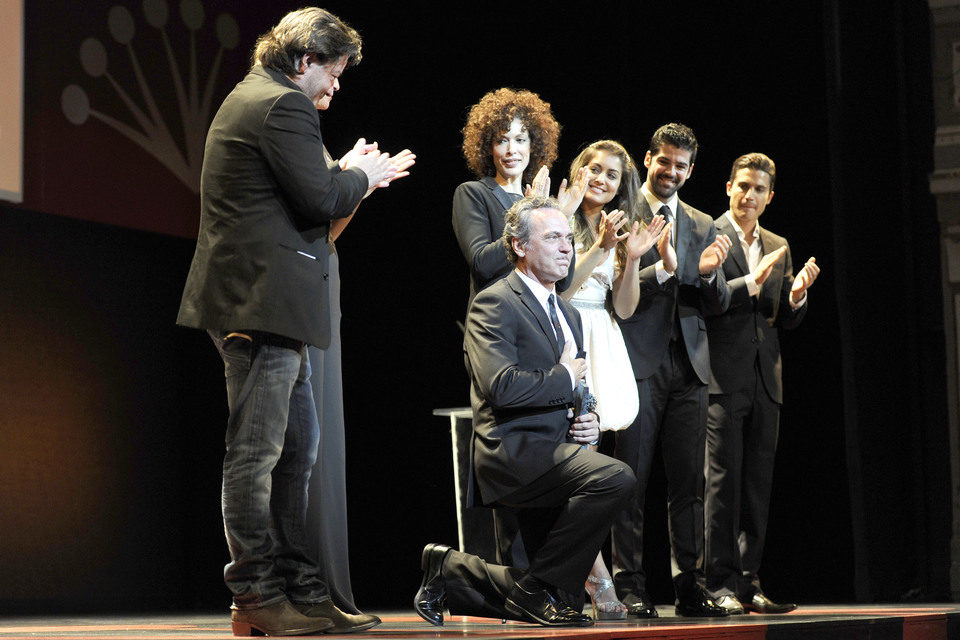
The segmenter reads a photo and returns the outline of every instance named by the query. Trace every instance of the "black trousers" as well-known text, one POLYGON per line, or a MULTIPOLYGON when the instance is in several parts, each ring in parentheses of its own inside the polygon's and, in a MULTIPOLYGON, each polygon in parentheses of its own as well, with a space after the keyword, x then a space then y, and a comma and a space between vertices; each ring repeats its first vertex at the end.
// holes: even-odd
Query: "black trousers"
POLYGON ((730 594, 749 599, 756 591, 761 590, 758 574, 765 541, 777 443, 780 405, 769 397, 758 373, 746 387, 733 393, 710 396, 707 423, 706 515, 706 587, 715 596, 730 594))
MULTIPOLYGON (((532 483, 500 500, 499 504, 514 509, 518 517, 521 534, 530 559, 529 574, 563 592, 580 595, 587 576, 615 516, 632 496, 636 485, 634 474, 626 465, 605 455, 581 449, 578 453, 552 469, 532 483)), ((525 571, 521 569, 488 563, 473 555, 452 550, 444 561, 442 572, 446 586, 447 604, 451 614, 511 618, 504 608, 505 598, 525 571)))
POLYGON ((672 340, 661 365, 649 378, 637 381, 640 405, 638 416, 630 427, 616 433, 615 457, 629 465, 638 479, 638 489, 632 503, 619 514, 613 526, 614 580, 619 597, 646 592, 645 573, 642 566, 643 538, 643 517, 646 489, 656 445, 660 441, 667 479, 667 494, 674 581, 678 597, 684 597, 702 584, 704 527, 703 506, 705 430, 708 395, 707 388, 693 370, 682 341, 672 340))

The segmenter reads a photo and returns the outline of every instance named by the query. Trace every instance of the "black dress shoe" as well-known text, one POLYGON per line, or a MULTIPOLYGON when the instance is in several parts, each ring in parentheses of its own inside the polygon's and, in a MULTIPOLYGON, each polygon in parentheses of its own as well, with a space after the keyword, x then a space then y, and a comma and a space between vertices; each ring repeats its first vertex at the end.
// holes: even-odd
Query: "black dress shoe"
POLYGON ((717 605, 727 610, 730 615, 744 615, 745 611, 744 606, 736 596, 729 594, 725 594, 715 599, 717 605))
POLYGON ((683 597, 678 597, 678 601, 676 607, 676 614, 680 616, 697 617, 726 617, 730 615, 726 609, 715 602, 704 589, 699 588, 683 597))
POLYGON ((628 593, 622 600, 623 604, 627 606, 627 614, 641 618, 655 618, 659 616, 658 612, 651 598, 644 592, 638 594, 628 593))
POLYGON ((539 589, 532 593, 525 590, 517 583, 505 600, 505 610, 519 619, 536 623, 545 626, 576 626, 581 627, 592 626, 594 622, 590 616, 577 611, 551 594, 547 589, 539 589))
POLYGON ((368 614, 349 614, 336 607, 330 599, 320 603, 293 603, 294 607, 301 613, 312 618, 320 617, 330 619, 334 625, 330 628, 323 631, 325 633, 351 633, 369 629, 381 623, 379 617, 368 614))
POLYGON ((427 545, 422 552, 421 567, 423 571, 422 583, 414 599, 414 607, 417 613, 426 621, 436 626, 443 626, 443 611, 445 599, 445 584, 441 572, 443 561, 451 549, 445 545, 431 543, 427 545))
POLYGON ((764 614, 782 614, 787 613, 796 609, 798 605, 795 603, 776 603, 771 600, 761 592, 757 592, 748 600, 743 600, 743 606, 746 611, 764 614))

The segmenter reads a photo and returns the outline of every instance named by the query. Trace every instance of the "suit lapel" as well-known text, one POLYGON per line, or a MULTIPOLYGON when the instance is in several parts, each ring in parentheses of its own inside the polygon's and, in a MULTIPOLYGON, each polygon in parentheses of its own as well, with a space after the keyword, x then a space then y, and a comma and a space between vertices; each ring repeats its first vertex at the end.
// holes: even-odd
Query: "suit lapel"
MULTIPOLYGON (((760 231, 761 253, 765 255, 779 249, 782 245, 772 234, 761 226, 760 231)), ((775 286, 778 291, 785 271, 784 270, 785 261, 782 257, 774 265, 770 275, 762 288, 763 289, 775 286)), ((774 298, 778 295, 773 291, 772 295, 774 298)))
POLYGON ((720 232, 725 233, 731 240, 731 246, 729 258, 732 258, 735 264, 739 269, 741 275, 746 275, 749 271, 748 264, 741 242, 732 222, 724 215, 719 218, 716 226, 720 232))
MULTIPOLYGON (((641 260, 641 268, 654 264, 661 259, 656 243, 648 251, 641 260)), ((643 224, 648 225, 652 221, 653 213, 648 204, 645 198, 640 196, 640 217, 643 224)))
POLYGON ((531 313, 537 321, 542 331, 545 335, 552 346, 555 356, 559 360, 560 352, 551 320, 548 318, 546 313, 533 293, 520 278, 514 270, 506 277, 509 284, 519 296, 521 301, 531 313))
POLYGON ((683 269, 688 252, 688 244, 691 239, 690 229, 691 224, 682 202, 678 200, 676 214, 676 249, 678 265, 678 271, 683 269))
POLYGON ((506 192, 499 186, 494 178, 486 176, 481 179, 481 182, 489 189, 490 189, 494 196, 501 205, 505 211, 511 208, 512 204, 513 204, 506 192))
POLYGON ((775 238, 773 234, 769 232, 764 228, 760 226, 760 237, 762 253, 764 255, 779 249, 781 245, 775 238))
POLYGON ((568 302, 557 296, 558 301, 561 309, 573 334, 578 347, 577 351, 578 353, 584 349, 582 334, 582 327, 581 320, 578 313, 576 313, 572 305, 568 302))

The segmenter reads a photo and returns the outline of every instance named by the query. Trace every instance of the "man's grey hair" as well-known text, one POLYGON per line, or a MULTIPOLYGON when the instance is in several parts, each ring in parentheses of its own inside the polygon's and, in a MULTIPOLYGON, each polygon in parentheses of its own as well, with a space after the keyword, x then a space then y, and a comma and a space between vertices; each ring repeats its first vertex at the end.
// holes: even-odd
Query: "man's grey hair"
POLYGON ((277 25, 258 39, 253 56, 253 62, 283 73, 291 77, 299 75, 299 64, 303 55, 309 53, 315 54, 323 65, 346 56, 348 67, 360 62, 362 42, 357 32, 333 14, 321 8, 307 7, 287 14, 277 25))
POLYGON ((530 218, 533 211, 540 209, 553 209, 560 210, 560 205, 555 198, 547 196, 528 196, 517 201, 505 214, 505 224, 502 239, 506 246, 507 256, 511 264, 516 265, 519 258, 513 248, 512 239, 517 238, 521 244, 529 243, 531 232, 530 218))

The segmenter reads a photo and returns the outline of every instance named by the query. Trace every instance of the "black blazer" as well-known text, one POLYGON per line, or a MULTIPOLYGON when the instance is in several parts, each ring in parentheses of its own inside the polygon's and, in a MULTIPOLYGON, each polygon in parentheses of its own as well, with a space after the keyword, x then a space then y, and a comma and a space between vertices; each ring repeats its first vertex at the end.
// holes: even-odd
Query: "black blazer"
POLYGON ((798 325, 806 313, 808 303, 794 310, 788 302, 794 279, 791 254, 786 239, 760 227, 760 239, 763 255, 775 251, 782 246, 788 247, 785 254, 773 267, 769 276, 763 283, 757 296, 750 296, 745 281, 745 276, 750 273, 747 260, 732 222, 724 215, 715 220, 717 232, 727 235, 732 240, 732 247, 723 267, 728 283, 730 302, 728 310, 723 314, 707 318, 712 375, 709 393, 729 393, 753 384, 755 379, 755 363, 759 363, 759 369, 766 392, 774 402, 782 403, 782 371, 778 328, 790 329, 798 325))
POLYGON ((282 73, 257 65, 227 96, 211 124, 207 137, 201 179, 201 211, 197 247, 188 276, 177 321, 180 325, 213 330, 258 330, 274 333, 324 348, 329 345, 328 234, 330 220, 348 216, 360 202, 368 186, 366 175, 358 169, 329 168, 324 160, 317 110, 306 95, 282 73))
MULTIPOLYGON (((716 232, 711 217, 680 201, 677 208, 676 228, 678 267, 674 276, 661 285, 657 282, 655 264, 661 259, 655 245, 640 260, 640 300, 634 313, 629 319, 619 320, 636 379, 641 381, 655 372, 667 352, 675 321, 678 316, 683 340, 692 366, 703 383, 708 384, 710 380, 710 358, 705 320, 705 315, 721 313, 730 301, 722 268, 716 271, 716 277, 709 283, 699 276, 699 258, 704 249, 714 241, 716 232)), ((641 203, 641 215, 645 222, 650 222, 653 214, 644 198, 641 203)))
MULTIPOLYGON (((464 344, 465 360, 470 377, 474 435, 473 456, 475 475, 483 503, 489 504, 532 482, 554 466, 576 454, 581 446, 565 442, 570 423, 566 413, 574 398, 569 371, 559 363, 560 354, 551 322, 534 295, 514 271, 476 295, 468 312, 464 344)), ((582 349, 582 326, 578 312, 567 302, 559 298, 559 306, 572 330, 578 347, 582 349)))
MULTIPOLYGON (((470 300, 481 290, 510 273, 514 267, 509 261, 502 238, 505 222, 505 213, 516 201, 501 188, 493 177, 486 176, 477 181, 464 182, 456 190, 453 197, 452 224, 457 241, 470 269, 470 300)), ((556 284, 558 291, 565 291, 572 280, 575 267, 575 255, 572 255, 568 276, 556 284)))

